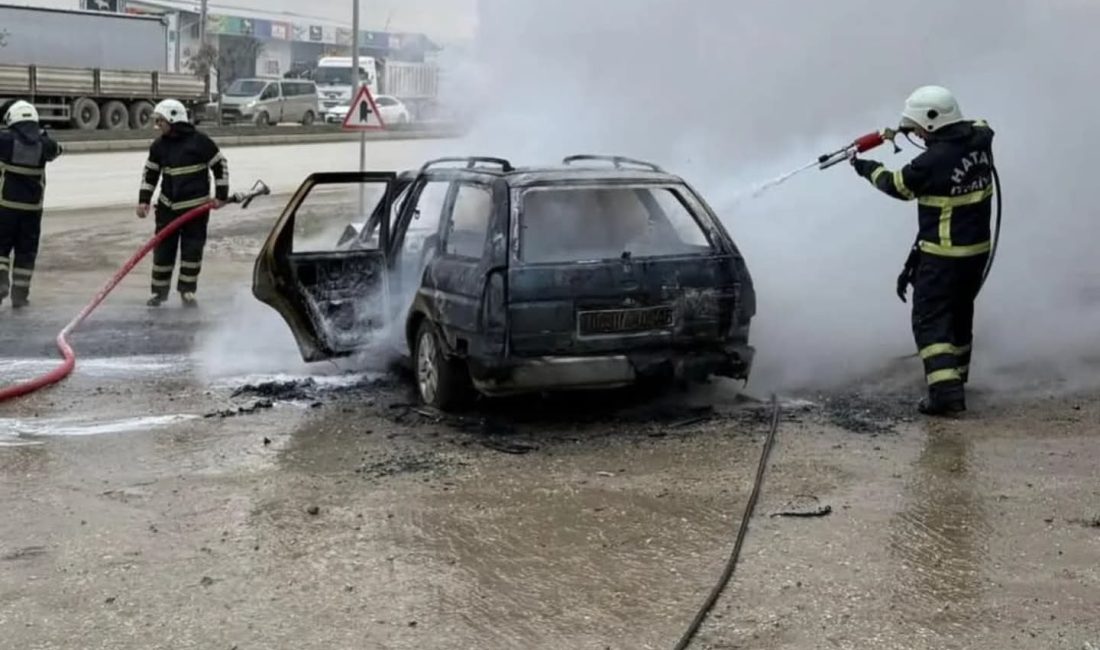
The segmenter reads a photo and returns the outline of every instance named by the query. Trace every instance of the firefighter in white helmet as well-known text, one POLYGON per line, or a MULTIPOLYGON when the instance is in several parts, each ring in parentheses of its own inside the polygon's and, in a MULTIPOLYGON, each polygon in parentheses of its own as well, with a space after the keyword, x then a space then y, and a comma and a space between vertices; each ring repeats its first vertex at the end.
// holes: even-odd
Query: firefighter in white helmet
POLYGON ((964 386, 969 378, 975 298, 980 288, 991 249, 991 204, 994 187, 992 141, 995 134, 984 120, 965 120, 953 93, 940 86, 924 86, 915 90, 905 102, 898 130, 917 133, 926 143, 926 150, 898 171, 888 171, 880 162, 853 158, 854 169, 881 191, 900 200, 917 200, 919 232, 906 268, 898 279, 898 296, 904 301, 909 283, 913 285, 912 326, 914 336, 924 367, 929 396, 920 402, 919 411, 931 415, 955 414, 966 409, 964 386))
POLYGON ((17 100, 1 108, 5 129, 0 132, 0 304, 10 294, 13 309, 28 305, 30 288, 39 246, 43 201, 46 182, 45 166, 60 155, 61 147, 39 126, 39 115, 34 106, 27 101, 17 100))
MULTIPOLYGON (((229 177, 227 160, 214 141, 191 124, 185 106, 177 100, 165 99, 154 107, 154 122, 161 135, 152 143, 143 171, 136 214, 140 219, 147 216, 156 186, 160 180, 160 191, 155 210, 156 233, 187 211, 211 201, 211 173, 214 179, 213 209, 223 206, 229 195, 229 177)), ((159 307, 168 297, 178 249, 180 266, 176 285, 185 306, 195 306, 197 286, 207 234, 209 214, 205 214, 189 222, 158 245, 153 253, 152 296, 146 304, 159 307)))

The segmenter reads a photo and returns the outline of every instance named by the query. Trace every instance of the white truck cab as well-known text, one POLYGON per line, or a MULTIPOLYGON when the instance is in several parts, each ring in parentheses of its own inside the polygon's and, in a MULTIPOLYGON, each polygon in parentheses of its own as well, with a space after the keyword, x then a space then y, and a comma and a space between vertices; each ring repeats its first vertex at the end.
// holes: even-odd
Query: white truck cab
MULTIPOLYGON (((352 57, 322 57, 318 62, 314 77, 321 103, 322 110, 326 112, 333 107, 349 105, 353 99, 352 57)), ((361 84, 368 86, 373 97, 378 94, 378 84, 376 63, 373 57, 359 56, 361 84)))

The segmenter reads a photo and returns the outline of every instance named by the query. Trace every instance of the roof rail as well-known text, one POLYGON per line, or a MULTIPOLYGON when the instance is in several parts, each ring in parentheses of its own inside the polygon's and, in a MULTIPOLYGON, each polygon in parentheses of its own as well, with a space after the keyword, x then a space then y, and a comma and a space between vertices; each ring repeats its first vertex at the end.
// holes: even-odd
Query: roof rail
POLYGON ((594 155, 583 154, 569 156, 563 159, 563 164, 567 165, 573 162, 585 160, 598 160, 611 162, 615 168, 622 168, 623 164, 630 164, 646 168, 656 172, 664 173, 664 170, 655 164, 622 156, 616 156, 594 155))
POLYGON ((472 169, 479 162, 499 165, 504 172, 510 172, 515 169, 508 160, 502 158, 479 156, 471 156, 467 157, 447 157, 431 160, 424 163, 420 169, 421 172, 426 171, 429 167, 443 163, 458 162, 462 162, 466 163, 466 169, 472 169))

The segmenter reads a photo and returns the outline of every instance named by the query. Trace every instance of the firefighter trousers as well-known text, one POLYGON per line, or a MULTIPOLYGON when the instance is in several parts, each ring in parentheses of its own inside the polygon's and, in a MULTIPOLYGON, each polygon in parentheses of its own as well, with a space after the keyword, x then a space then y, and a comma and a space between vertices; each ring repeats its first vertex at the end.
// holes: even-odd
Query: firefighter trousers
MULTIPOLYGON (((178 253, 180 269, 177 280, 177 290, 181 293, 193 293, 197 291, 198 276, 201 270, 203 253, 206 241, 210 213, 206 213, 188 222, 157 245, 153 252, 153 265, 151 281, 152 294, 166 298, 170 290, 172 277, 178 253)), ((187 211, 173 211, 159 204, 156 208, 156 232, 159 233, 175 219, 187 211)))
POLYGON ((42 215, 42 211, 29 211, 0 208, 0 299, 7 297, 10 293, 15 300, 24 301, 28 298, 39 246, 42 215))
POLYGON ((929 398, 935 402, 964 399, 964 384, 968 381, 973 340, 974 302, 979 292, 988 254, 961 258, 950 258, 921 253, 913 284, 912 323, 913 335, 923 363, 929 391, 929 398))

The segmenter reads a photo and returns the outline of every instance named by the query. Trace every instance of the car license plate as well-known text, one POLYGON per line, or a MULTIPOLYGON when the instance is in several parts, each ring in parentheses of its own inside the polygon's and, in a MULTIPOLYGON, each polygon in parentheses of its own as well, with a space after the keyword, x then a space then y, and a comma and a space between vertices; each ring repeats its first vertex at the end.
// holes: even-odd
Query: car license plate
POLYGON ((578 327, 580 335, 603 335, 644 332, 658 330, 665 330, 671 327, 673 320, 672 309, 668 307, 642 308, 588 311, 578 312, 578 327))

